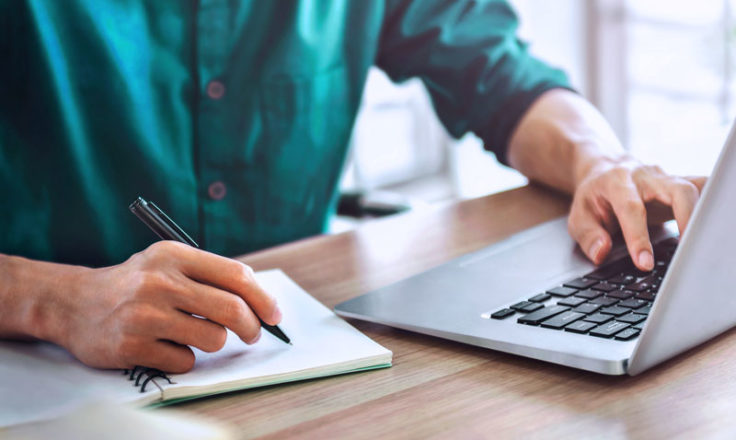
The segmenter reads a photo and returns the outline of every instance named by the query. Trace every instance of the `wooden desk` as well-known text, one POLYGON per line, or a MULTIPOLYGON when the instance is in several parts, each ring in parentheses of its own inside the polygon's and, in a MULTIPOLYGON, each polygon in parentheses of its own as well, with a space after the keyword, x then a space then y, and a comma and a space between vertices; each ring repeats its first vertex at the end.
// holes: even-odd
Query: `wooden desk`
MULTIPOLYGON (((229 394, 178 405, 179 409, 203 414, 233 424, 244 438, 262 436, 273 438, 480 438, 485 437, 658 438, 676 436, 695 439, 707 436, 736 437, 736 335, 732 332, 637 377, 607 377, 359 321, 350 321, 354 326, 395 353, 393 368, 229 394)), ((426 212, 419 212, 378 221, 353 232, 313 238, 242 257, 257 270, 279 267, 329 308, 344 300, 407 277, 504 238, 513 233, 566 213, 568 200, 540 188, 527 187, 426 212)))

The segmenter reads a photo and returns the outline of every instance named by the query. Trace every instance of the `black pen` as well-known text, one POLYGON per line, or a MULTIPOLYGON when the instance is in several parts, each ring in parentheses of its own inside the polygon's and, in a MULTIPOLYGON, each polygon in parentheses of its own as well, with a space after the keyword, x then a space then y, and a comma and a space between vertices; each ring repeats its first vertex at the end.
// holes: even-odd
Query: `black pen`
MULTIPOLYGON (((185 232, 166 214, 152 202, 148 202, 139 196, 134 202, 130 204, 129 209, 144 223, 163 240, 172 240, 184 243, 199 249, 198 244, 185 232)), ((277 326, 272 326, 266 323, 259 317, 260 324, 266 330, 287 344, 291 344, 290 340, 286 334, 277 326)))

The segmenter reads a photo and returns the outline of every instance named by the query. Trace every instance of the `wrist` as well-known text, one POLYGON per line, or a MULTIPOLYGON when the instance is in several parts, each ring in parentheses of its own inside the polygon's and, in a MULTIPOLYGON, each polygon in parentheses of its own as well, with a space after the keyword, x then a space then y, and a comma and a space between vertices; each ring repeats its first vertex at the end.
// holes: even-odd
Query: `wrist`
POLYGON ((79 286, 80 276, 91 269, 79 266, 64 265, 31 260, 21 257, 0 255, 0 271, 5 283, 1 292, 5 308, 0 314, 3 322, 0 326, 0 335, 16 337, 29 337, 49 341, 66 347, 68 329, 66 324, 71 321, 69 314, 73 312, 73 299, 75 286, 79 286))
POLYGON ((574 147, 575 152, 573 164, 574 188, 576 189, 584 182, 594 176, 616 167, 625 167, 629 164, 635 162, 634 158, 626 152, 622 150, 615 150, 603 148, 593 143, 581 143, 574 147))

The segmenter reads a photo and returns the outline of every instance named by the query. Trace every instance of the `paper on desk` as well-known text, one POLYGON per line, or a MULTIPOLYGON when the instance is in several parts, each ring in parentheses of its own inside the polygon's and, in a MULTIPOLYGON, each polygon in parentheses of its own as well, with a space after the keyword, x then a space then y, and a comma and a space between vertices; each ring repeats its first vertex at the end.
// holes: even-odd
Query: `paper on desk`
POLYGON ((264 330, 258 343, 251 346, 246 345, 233 333, 228 331, 228 337, 225 347, 216 353, 207 353, 194 349, 196 356, 195 367, 187 374, 170 376, 177 385, 169 385, 159 381, 163 388, 165 400, 245 388, 330 375, 369 368, 386 367, 391 363, 391 352, 361 333, 305 292, 279 269, 256 273, 257 278, 262 287, 276 298, 284 317, 279 326, 290 338, 293 345, 288 345, 264 330))
POLYGON ((56 439, 95 440, 99 439, 114 440, 157 440, 161 439, 174 440, 226 440, 236 438, 229 428, 197 416, 179 411, 158 411, 135 409, 129 406, 102 401, 88 404, 60 417, 38 422, 24 424, 4 429, 0 427, 0 437, 4 440, 35 440, 56 439))

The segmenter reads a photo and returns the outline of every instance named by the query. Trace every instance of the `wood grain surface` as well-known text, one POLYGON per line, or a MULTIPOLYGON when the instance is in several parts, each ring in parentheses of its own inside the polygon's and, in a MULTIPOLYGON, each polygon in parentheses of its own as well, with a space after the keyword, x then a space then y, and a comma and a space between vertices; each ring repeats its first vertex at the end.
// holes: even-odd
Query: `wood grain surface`
MULTIPOLYGON (((176 409, 200 414, 231 424, 241 438, 642 438, 736 438, 736 333, 729 332, 708 343, 636 377, 608 377, 355 320, 349 322, 394 353, 392 368, 227 394, 176 405, 176 409)), ((327 307, 415 274, 537 224, 565 214, 570 201, 559 195, 533 185, 519 189, 434 209, 375 221, 357 230, 343 234, 316 237, 240 257, 257 270, 280 268, 327 307)))

